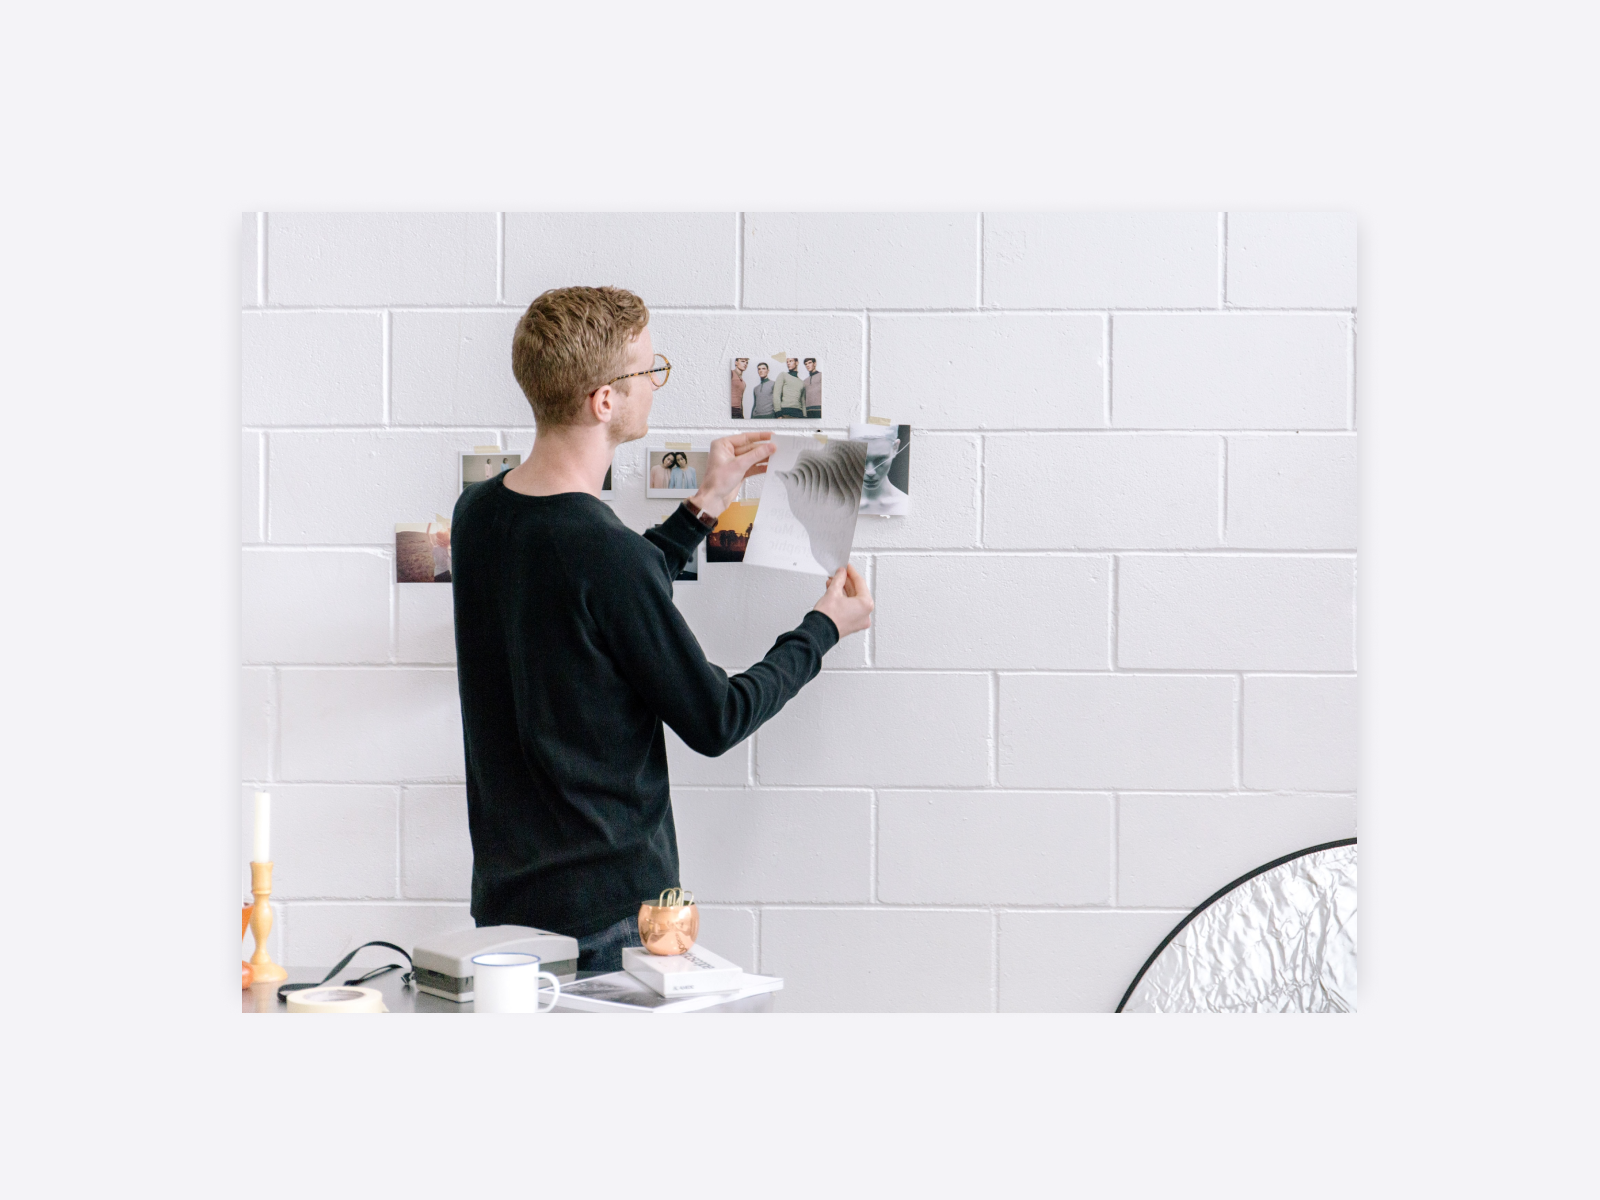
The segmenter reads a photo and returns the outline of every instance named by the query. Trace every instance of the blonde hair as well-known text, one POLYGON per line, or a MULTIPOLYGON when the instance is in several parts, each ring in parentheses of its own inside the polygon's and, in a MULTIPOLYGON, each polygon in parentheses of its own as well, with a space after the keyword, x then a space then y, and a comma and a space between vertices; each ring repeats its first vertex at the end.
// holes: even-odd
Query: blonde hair
MULTIPOLYGON (((519 321, 513 337, 512 360, 513 374, 529 401, 538 426, 558 426, 576 423, 586 398, 599 387, 625 373, 629 343, 649 324, 649 310, 635 294, 622 288, 578 286, 548 290, 535 299, 519 321)), ((626 394, 633 380, 624 380, 617 389, 626 394)))

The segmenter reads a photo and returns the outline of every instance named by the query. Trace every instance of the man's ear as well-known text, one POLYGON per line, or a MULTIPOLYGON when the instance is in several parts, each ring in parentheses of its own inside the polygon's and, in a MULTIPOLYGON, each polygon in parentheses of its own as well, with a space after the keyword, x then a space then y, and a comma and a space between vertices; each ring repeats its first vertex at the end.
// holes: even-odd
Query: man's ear
POLYGON ((608 423, 615 413, 616 407, 616 394, 610 384, 604 384, 589 395, 588 402, 591 414, 599 423, 608 423))

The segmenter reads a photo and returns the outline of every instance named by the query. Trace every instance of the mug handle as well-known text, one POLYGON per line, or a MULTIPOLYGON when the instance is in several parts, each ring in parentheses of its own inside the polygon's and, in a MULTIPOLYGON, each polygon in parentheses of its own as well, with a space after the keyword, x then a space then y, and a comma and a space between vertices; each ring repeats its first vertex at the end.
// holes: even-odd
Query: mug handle
POLYGON ((537 973, 540 980, 549 980, 552 988, 552 997, 548 1007, 538 1009, 536 1000, 535 1012, 547 1012, 552 1010, 555 1006, 560 993, 560 980, 550 972, 541 971, 537 973))

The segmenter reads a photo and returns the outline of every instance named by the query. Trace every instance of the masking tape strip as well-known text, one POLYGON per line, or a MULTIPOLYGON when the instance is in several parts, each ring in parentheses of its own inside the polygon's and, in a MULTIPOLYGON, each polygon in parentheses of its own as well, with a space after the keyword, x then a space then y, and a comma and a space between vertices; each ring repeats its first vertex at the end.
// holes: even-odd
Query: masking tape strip
POLYGON ((310 989, 289 993, 286 999, 288 1012, 349 1014, 388 1013, 379 990, 366 987, 339 986, 310 989))
POLYGON ((869 416, 865 423, 886 426, 891 426, 890 418, 878 416, 869 416))
POLYGON ((499 447, 494 445, 478 445, 473 448, 473 453, 478 454, 492 454, 501 452, 499 447))
POLYGON ((670 450, 691 451, 691 443, 685 442, 664 442, 664 448, 670 450))

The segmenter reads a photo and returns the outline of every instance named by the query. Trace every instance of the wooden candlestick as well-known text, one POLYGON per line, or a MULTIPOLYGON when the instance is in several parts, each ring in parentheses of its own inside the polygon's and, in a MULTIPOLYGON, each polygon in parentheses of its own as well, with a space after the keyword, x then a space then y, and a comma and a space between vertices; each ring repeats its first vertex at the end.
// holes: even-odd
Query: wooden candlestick
POLYGON ((267 941, 273 925, 273 917, 269 901, 271 889, 273 863, 269 862, 252 862, 250 866, 252 878, 252 892, 255 902, 250 924, 255 944, 255 950, 250 961, 255 982, 278 982, 287 978, 287 970, 272 961, 267 949, 267 941))

